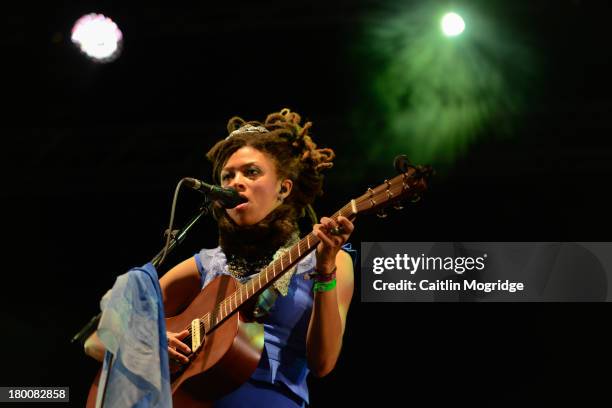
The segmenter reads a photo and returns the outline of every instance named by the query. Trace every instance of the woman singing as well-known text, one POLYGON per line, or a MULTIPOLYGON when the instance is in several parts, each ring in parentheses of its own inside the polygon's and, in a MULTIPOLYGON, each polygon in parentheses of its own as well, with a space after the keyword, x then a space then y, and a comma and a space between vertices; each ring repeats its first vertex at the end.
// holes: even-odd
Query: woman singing
MULTIPOLYGON (((322 170, 331 167, 334 153, 331 149, 318 149, 308 133, 311 123, 302 124, 298 114, 286 109, 269 115, 264 122, 250 122, 234 117, 228 123, 228 136, 216 144, 206 155, 213 165, 213 177, 218 184, 235 190, 248 201, 228 210, 218 207, 213 209, 219 228, 219 247, 212 249, 205 249, 171 269, 160 280, 166 317, 179 314, 211 280, 222 274, 228 274, 243 282, 267 265, 281 252, 299 241, 298 218, 307 214, 315 217, 311 205, 317 195, 322 193, 322 170)), ((306 379, 309 371, 318 377, 325 376, 334 368, 340 353, 347 314, 353 292, 353 269, 351 256, 341 249, 353 230, 353 224, 346 217, 339 217, 337 221, 324 217, 313 228, 320 241, 315 251, 301 260, 293 270, 285 274, 261 295, 253 314, 264 326, 264 348, 259 365, 249 380, 239 388, 215 402, 214 407, 305 407, 309 401, 306 379), (314 279, 304 279, 305 274, 313 275, 314 279)), ((168 332, 168 350, 171 372, 188 362, 191 351, 181 340, 189 334, 186 330, 180 333, 168 332)), ((89 354, 101 355, 91 348, 89 354)))

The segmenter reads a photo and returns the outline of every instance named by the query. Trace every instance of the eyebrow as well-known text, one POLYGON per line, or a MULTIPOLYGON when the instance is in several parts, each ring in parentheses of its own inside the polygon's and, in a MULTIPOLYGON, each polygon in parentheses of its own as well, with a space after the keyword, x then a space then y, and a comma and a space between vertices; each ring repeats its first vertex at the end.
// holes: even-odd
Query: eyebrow
MULTIPOLYGON (((253 165, 257 165, 257 163, 256 161, 252 161, 241 165, 236 168, 242 168, 244 168, 253 165)), ((236 167, 224 167, 221 171, 221 172, 226 171, 233 171, 235 168, 236 167)))

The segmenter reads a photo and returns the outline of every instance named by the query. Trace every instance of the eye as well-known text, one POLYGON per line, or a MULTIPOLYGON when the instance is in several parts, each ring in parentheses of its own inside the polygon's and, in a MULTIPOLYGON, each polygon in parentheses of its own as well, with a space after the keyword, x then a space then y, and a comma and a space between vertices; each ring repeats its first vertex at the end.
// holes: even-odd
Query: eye
POLYGON ((259 174, 260 172, 261 171, 257 168, 253 167, 249 168, 245 172, 247 176, 254 176, 259 174))
POLYGON ((230 179, 232 177, 231 173, 226 173, 221 175, 221 179, 222 181, 226 181, 230 179))

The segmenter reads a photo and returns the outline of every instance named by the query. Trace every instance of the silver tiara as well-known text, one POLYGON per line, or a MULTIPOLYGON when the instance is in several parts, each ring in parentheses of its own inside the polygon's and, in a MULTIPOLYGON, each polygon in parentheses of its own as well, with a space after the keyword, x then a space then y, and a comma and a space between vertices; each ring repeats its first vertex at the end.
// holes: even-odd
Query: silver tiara
POLYGON ((269 130, 262 126, 255 126, 250 124, 246 124, 238 129, 233 131, 227 136, 225 140, 226 140, 239 133, 265 133, 269 132, 269 130))

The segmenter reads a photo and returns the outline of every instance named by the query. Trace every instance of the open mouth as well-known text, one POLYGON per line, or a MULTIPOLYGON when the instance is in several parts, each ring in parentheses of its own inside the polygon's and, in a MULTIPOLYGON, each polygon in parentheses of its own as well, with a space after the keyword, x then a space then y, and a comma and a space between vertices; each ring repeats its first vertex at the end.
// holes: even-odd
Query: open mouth
MULTIPOLYGON (((247 202, 242 203, 232 209, 236 210, 240 210, 243 209, 248 206, 249 202, 250 201, 245 201, 247 202)), ((245 196, 241 194, 240 195, 241 197, 247 200, 249 199, 245 196)))

